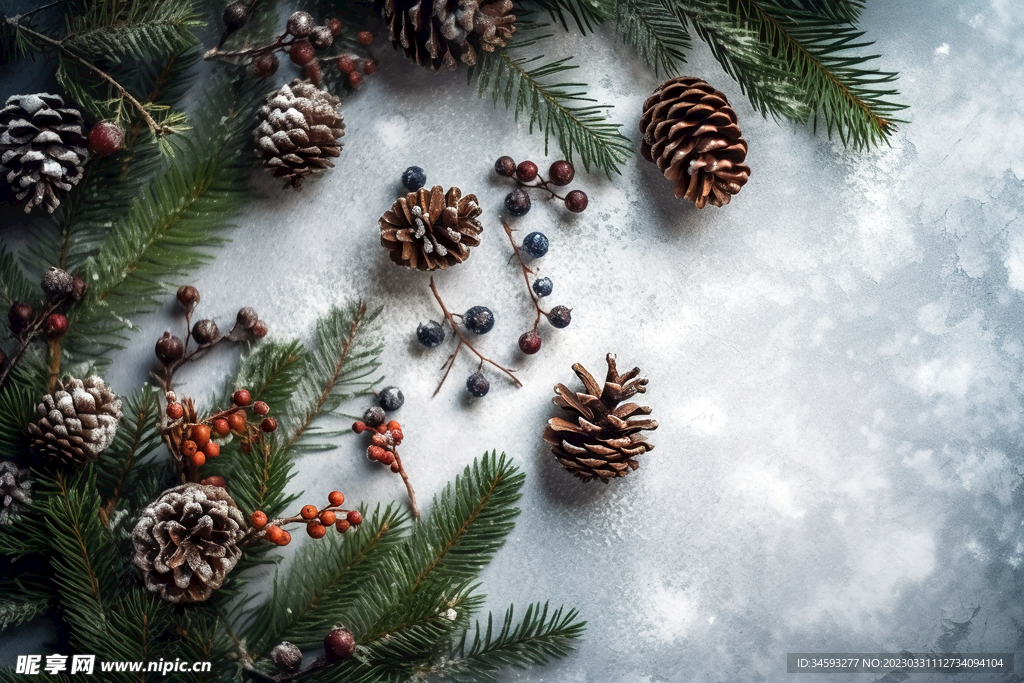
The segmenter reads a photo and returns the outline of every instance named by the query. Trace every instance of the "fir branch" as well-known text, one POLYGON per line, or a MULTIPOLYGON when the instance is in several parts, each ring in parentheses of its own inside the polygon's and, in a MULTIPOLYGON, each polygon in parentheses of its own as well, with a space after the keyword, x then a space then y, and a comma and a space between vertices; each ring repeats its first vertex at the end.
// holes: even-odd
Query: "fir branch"
POLYGON ((544 133, 546 155, 551 136, 556 139, 566 158, 571 162, 576 154, 587 171, 593 166, 601 169, 610 177, 630 155, 633 144, 619 131, 619 124, 609 123, 607 112, 611 105, 590 104, 596 101, 586 96, 586 83, 558 80, 560 76, 579 67, 566 58, 544 64, 542 55, 518 58, 509 53, 533 45, 542 38, 522 40, 502 51, 481 54, 479 62, 470 72, 470 79, 475 78, 478 91, 481 96, 490 89, 495 107, 500 102, 513 111, 516 121, 522 115, 528 116, 530 133, 536 127, 544 133))
POLYGON ((0 580, 0 631, 32 620, 40 616, 50 609, 53 604, 53 586, 41 576, 23 576, 10 579, 0 580))
POLYGON ((624 42, 632 46, 656 74, 675 72, 681 64, 685 62, 685 54, 692 46, 686 26, 672 10, 664 0, 620 0, 617 4, 617 28, 624 42))
POLYGON ((159 428, 159 416, 160 406, 155 389, 145 385, 140 391, 124 399, 123 417, 110 447, 100 454, 97 464, 97 488, 104 502, 99 512, 105 524, 109 526, 110 517, 120 504, 122 495, 142 473, 139 463, 162 443, 159 428))
POLYGON ((6 246, 0 245, 0 300, 5 308, 17 301, 38 305, 41 301, 41 291, 39 285, 30 281, 21 267, 17 258, 7 250, 6 246))
MULTIPOLYGON (((242 360, 236 379, 228 390, 228 395, 240 386, 250 390, 253 401, 261 400, 273 407, 285 405, 291 398, 303 379, 306 361, 306 351, 298 341, 286 342, 264 341, 250 348, 242 360)), ((227 403, 226 399, 221 403, 227 403)))
POLYGON ((465 632, 460 640, 453 645, 450 655, 438 666, 426 672, 459 683, 474 683, 482 681, 495 681, 502 667, 509 666, 520 668, 548 663, 552 659, 564 657, 575 648, 584 631, 586 622, 579 621, 577 611, 559 608, 548 615, 549 605, 536 603, 529 606, 520 622, 514 625, 514 610, 511 605, 505 614, 500 631, 494 632, 493 614, 488 615, 486 631, 477 623, 472 643, 467 646, 469 631, 465 632))
POLYGON ((191 3, 178 0, 151 0, 147 2, 94 2, 89 4, 86 13, 69 18, 67 33, 61 44, 92 61, 104 60, 119 64, 125 59, 140 61, 152 59, 155 53, 168 56, 185 50, 198 42, 191 29, 204 25, 191 3))
POLYGON ((374 323, 382 309, 369 310, 366 303, 362 301, 345 308, 334 307, 318 321, 315 336, 315 346, 308 351, 304 377, 297 387, 286 411, 288 425, 285 449, 300 448, 305 450, 329 448, 334 446, 318 444, 308 444, 305 440, 314 435, 321 437, 328 435, 314 426, 316 421, 336 410, 343 401, 369 393, 376 381, 375 374, 380 364, 379 358, 383 348, 374 323))
POLYGON ((253 444, 249 454, 234 445, 229 449, 223 449, 215 467, 210 467, 209 473, 226 474, 231 479, 231 494, 242 510, 248 514, 256 510, 262 510, 271 518, 277 517, 289 504, 298 498, 298 494, 285 494, 285 490, 294 473, 294 464, 288 450, 275 441, 265 439, 253 444))
POLYGON ((0 387, 0 460, 20 459, 27 450, 26 425, 35 413, 38 402, 46 392, 46 373, 35 358, 36 363, 26 362, 12 371, 7 382, 0 387))
POLYGON ((616 14, 616 4, 614 0, 535 0, 535 4, 548 13, 552 21, 558 23, 565 30, 569 30, 569 17, 573 20, 580 32, 585 35, 588 31, 593 32, 598 25, 613 18, 616 14))

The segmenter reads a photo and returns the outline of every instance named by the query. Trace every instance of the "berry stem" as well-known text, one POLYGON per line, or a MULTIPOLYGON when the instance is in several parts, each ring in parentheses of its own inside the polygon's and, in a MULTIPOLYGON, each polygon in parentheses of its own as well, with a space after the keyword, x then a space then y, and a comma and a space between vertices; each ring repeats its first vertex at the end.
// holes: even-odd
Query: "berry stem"
MULTIPOLYGON (((241 540, 239 544, 243 548, 252 545, 261 541, 266 534, 267 530, 272 526, 282 527, 288 524, 301 523, 306 524, 317 519, 308 520, 299 515, 287 517, 282 517, 270 520, 262 527, 259 530, 251 526, 241 540)), ((343 508, 339 506, 329 506, 318 510, 318 515, 324 512, 328 511, 336 513, 340 512, 346 514, 352 510, 343 508)))
POLYGON ((400 455, 394 446, 389 449, 394 456, 399 469, 399 473, 403 480, 407 489, 413 514, 416 519, 420 519, 420 514, 415 495, 414 489, 403 465, 400 455))
POLYGON ((202 55, 204 60, 215 60, 237 65, 244 63, 244 58, 279 49, 288 45, 293 41, 286 40, 288 34, 284 34, 271 43, 264 45, 240 50, 228 51, 223 51, 218 48, 212 48, 202 55))
POLYGON ((48 387, 48 392, 52 393, 56 387, 60 372, 62 353, 60 339, 49 339, 47 343, 48 349, 48 370, 49 374, 48 387))
POLYGON ((0 372, 0 388, 2 388, 10 375, 22 359, 30 343, 41 333, 43 325, 47 317, 55 311, 59 304, 51 304, 47 309, 46 309, 24 330, 17 337, 19 340, 20 345, 14 356, 12 356, 0 372))
POLYGON ((547 191, 553 198, 557 198, 564 202, 566 198, 558 194, 549 187, 549 182, 545 180, 540 176, 538 175, 536 179, 530 183, 525 183, 515 178, 516 182, 519 187, 530 188, 538 188, 547 191))
POLYGON ((522 382, 514 375, 514 371, 509 369, 486 357, 478 351, 466 337, 456 323, 453 314, 447 309, 440 296, 433 277, 430 277, 430 288, 452 330, 459 337, 459 342, 455 350, 447 362, 448 368, 433 395, 437 394, 448 375, 456 357, 463 345, 475 354, 481 360, 481 365, 486 362, 493 366, 508 376, 517 386, 522 387, 522 382))
POLYGON ((513 230, 506 221, 502 220, 502 224, 505 232, 509 239, 516 257, 519 261, 529 295, 536 310, 535 320, 532 331, 536 332, 539 326, 541 315, 549 315, 539 306, 539 298, 532 289, 529 279, 530 274, 537 274, 532 269, 527 266, 521 254, 521 251, 512 234, 513 230))

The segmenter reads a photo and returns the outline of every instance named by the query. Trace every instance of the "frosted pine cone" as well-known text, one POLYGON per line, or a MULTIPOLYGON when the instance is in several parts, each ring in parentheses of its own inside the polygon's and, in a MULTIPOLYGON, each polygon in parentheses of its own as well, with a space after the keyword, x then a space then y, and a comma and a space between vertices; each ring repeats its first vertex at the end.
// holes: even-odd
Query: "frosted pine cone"
POLYGON ((11 187, 17 199, 25 201, 25 212, 44 203, 51 214, 59 205, 58 191, 68 191, 81 180, 88 155, 87 133, 81 113, 76 109, 64 107, 63 99, 56 95, 41 93, 33 95, 18 95, 10 97, 0 112, 0 175, 11 187))
POLYGON ((166 491, 143 511, 133 531, 134 563, 142 572, 146 588, 172 603, 193 603, 205 601, 218 589, 237 563, 242 553, 239 543, 245 535, 246 527, 244 516, 224 488, 197 484, 185 484, 166 491))
POLYGON ((515 31, 516 16, 510 13, 513 7, 513 0, 375 0, 374 7, 387 24, 391 43, 419 65, 435 70, 442 66, 454 70, 460 62, 470 66, 477 63, 479 50, 491 52, 500 47, 504 47, 515 31))
POLYGON ((13 461, 0 461, 0 525, 6 525, 18 517, 23 508, 31 504, 31 493, 32 483, 29 477, 29 471, 18 467, 13 461))
POLYGON ((68 377, 58 384, 53 393, 45 395, 37 407, 38 420, 28 425, 32 448, 38 454, 57 458, 67 463, 80 463, 94 459, 112 443, 122 412, 121 401, 99 376, 91 376, 84 380, 68 377))
POLYGON ((471 247, 479 246, 483 227, 477 219, 482 211, 474 194, 462 195, 460 188, 450 188, 446 194, 440 185, 429 190, 422 188, 396 200, 394 204, 379 220, 382 246, 389 250, 391 259, 396 264, 428 271, 447 268, 467 260, 471 247))
POLYGON ((256 143, 263 157, 265 168, 275 176, 286 179, 286 186, 299 190, 306 176, 322 173, 334 165, 330 158, 339 156, 343 147, 339 140, 344 134, 344 121, 338 110, 339 98, 307 81, 296 79, 270 95, 258 114, 260 120, 254 131, 256 143))

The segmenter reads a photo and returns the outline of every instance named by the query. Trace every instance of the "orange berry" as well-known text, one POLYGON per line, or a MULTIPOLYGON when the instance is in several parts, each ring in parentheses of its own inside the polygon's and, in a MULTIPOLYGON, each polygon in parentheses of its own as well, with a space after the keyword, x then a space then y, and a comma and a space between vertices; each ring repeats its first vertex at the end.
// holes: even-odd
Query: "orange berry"
POLYGON ((301 508, 300 515, 304 520, 310 520, 314 519, 318 515, 318 511, 316 507, 312 505, 306 505, 301 508))
POLYGON ((246 421, 245 414, 241 411, 237 411, 230 414, 227 419, 230 430, 237 432, 241 432, 245 431, 246 421))
POLYGON ((274 526, 267 527, 265 534, 265 538, 272 543, 279 544, 285 531, 276 525, 274 526))
POLYGON ((381 424, 375 428, 375 431, 380 434, 383 434, 388 431, 388 429, 387 425, 383 424, 381 424))
POLYGON ((336 514, 331 511, 325 511, 320 513, 319 517, 322 524, 329 526, 336 522, 336 514))
POLYGON ((404 435, 401 429, 394 428, 390 430, 391 437, 396 442, 400 442, 404 439, 404 435))
POLYGON ((289 532, 282 530, 282 535, 280 539, 276 544, 280 546, 285 546, 289 544, 291 540, 291 536, 289 532))
POLYGON ((212 430, 217 436, 224 437, 228 435, 231 429, 228 420, 222 418, 214 419, 211 424, 212 430))
POLYGON ((345 497, 343 493, 339 491, 333 491, 328 495, 328 500, 331 505, 336 507, 340 506, 344 503, 345 497))
POLYGON ((269 405, 262 401, 258 401, 253 404, 253 409, 256 414, 261 415, 265 415, 269 413, 270 409, 269 405))
POLYGON ((318 522, 311 522, 307 524, 307 532, 309 536, 315 539, 322 538, 326 533, 326 527, 318 522))
POLYGON ((355 421, 352 426, 352 430, 357 433, 361 433, 367 429, 366 425, 361 421, 355 421))
POLYGON ((340 533, 345 533, 351 526, 347 519, 338 519, 335 526, 337 531, 340 533))
POLYGON ((250 519, 252 526, 257 529, 261 529, 267 524, 268 520, 267 515, 263 512, 258 510, 253 512, 250 519))
POLYGON ((368 31, 362 31, 357 34, 356 38, 359 43, 363 45, 370 45, 373 41, 374 38, 372 33, 368 31))
POLYGON ((392 420, 387 423, 387 429, 390 430, 401 429, 401 426, 398 421, 392 420))
POLYGON ((189 440, 185 440, 182 444, 181 449, 182 454, 187 457, 192 457, 198 450, 197 444, 193 441, 189 440))
POLYGON ((204 424, 198 424, 192 426, 190 433, 191 439, 196 443, 197 447, 201 449, 210 441, 211 431, 210 427, 204 424))
POLYGON ((220 456, 220 445, 213 441, 209 441, 202 449, 202 452, 208 457, 214 458, 220 456))
POLYGON ((348 522, 352 525, 357 526, 363 522, 363 518, 361 514, 358 510, 353 510, 348 512, 346 518, 348 522))
POLYGON ((238 389, 233 393, 232 400, 235 405, 242 407, 249 406, 252 400, 250 392, 245 389, 238 389))
POLYGON ((173 420, 177 420, 183 417, 184 411, 183 406, 179 403, 174 402, 168 404, 166 408, 166 413, 169 418, 173 420))
POLYGON ((206 460, 205 454, 201 451, 200 451, 191 456, 192 461, 196 467, 200 467, 205 464, 206 460))
POLYGON ((380 462, 385 465, 390 465, 396 462, 393 454, 389 452, 386 452, 383 458, 380 458, 380 462))

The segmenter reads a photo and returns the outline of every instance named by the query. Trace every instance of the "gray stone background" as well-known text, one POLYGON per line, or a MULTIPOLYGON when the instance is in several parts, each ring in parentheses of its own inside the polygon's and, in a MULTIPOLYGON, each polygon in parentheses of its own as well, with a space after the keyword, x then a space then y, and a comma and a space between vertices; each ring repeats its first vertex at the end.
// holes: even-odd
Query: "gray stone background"
MULTIPOLYGON (((233 242, 193 279, 203 294, 202 313, 227 321, 243 303, 256 306, 276 337, 309 336, 316 317, 334 303, 362 296, 385 307, 384 374, 406 393, 404 459, 423 502, 485 450, 505 450, 528 473, 516 531, 483 576, 492 609, 542 600, 578 607, 590 626, 578 652, 546 668, 506 672, 502 680, 570 683, 785 680, 786 652, 931 651, 1024 652, 1022 430, 1024 243, 1024 111, 1022 107, 1024 5, 1010 0, 874 2, 862 21, 888 69, 900 71, 901 99, 912 107, 890 147, 855 153, 805 129, 762 119, 699 43, 685 68, 729 94, 750 147, 751 181, 729 207, 699 211, 677 201, 654 167, 634 157, 613 181, 581 172, 576 184, 591 196, 590 209, 577 217, 541 200, 517 226, 547 233, 552 249, 537 265, 556 285, 549 301, 573 307, 573 324, 565 330, 542 329, 544 348, 536 357, 521 357, 515 341, 533 320, 530 305, 498 219, 507 187, 490 168, 502 153, 546 164, 558 157, 501 109, 470 94, 462 73, 432 75, 410 67, 385 45, 376 45, 381 70, 344 104, 348 132, 338 168, 295 195, 260 174, 252 178, 260 196, 239 216, 233 242), (378 244, 376 219, 396 198, 401 170, 412 163, 425 167, 430 181, 476 193, 484 209, 484 241, 466 264, 438 276, 439 288, 453 311, 484 303, 497 313, 497 325, 479 344, 498 360, 520 369, 521 390, 493 375, 490 396, 467 401, 462 385, 475 366, 464 358, 436 399, 431 397, 446 350, 423 351, 415 341, 416 323, 439 317, 424 274, 394 268, 378 244), (559 469, 540 438, 555 382, 574 383, 574 361, 600 374, 607 351, 651 378, 646 400, 661 424, 639 472, 608 486, 583 485, 559 469)), ((615 103, 612 117, 636 143, 641 103, 660 81, 608 32, 590 40, 571 35, 547 46, 549 55, 575 55, 597 101, 615 103)), ((364 461, 358 441, 345 436, 333 451, 303 456, 292 486, 312 500, 338 487, 354 501, 404 500, 401 481, 364 461)), ((172 306, 137 323, 142 329, 107 377, 123 393, 147 379, 154 339, 178 321, 172 306)), ((237 362, 232 353, 219 353, 184 377, 183 390, 205 396, 237 362)), ((29 75, 8 70, 0 84, 4 96, 32 85, 29 75)), ((3 234, 15 236, 23 219, 13 213, 4 219, 3 234)), ((0 642, 6 660, 24 645, 25 637, 0 642)), ((851 674, 828 681, 877 680, 851 674)), ((963 680, 1020 680, 988 675, 963 680)))

